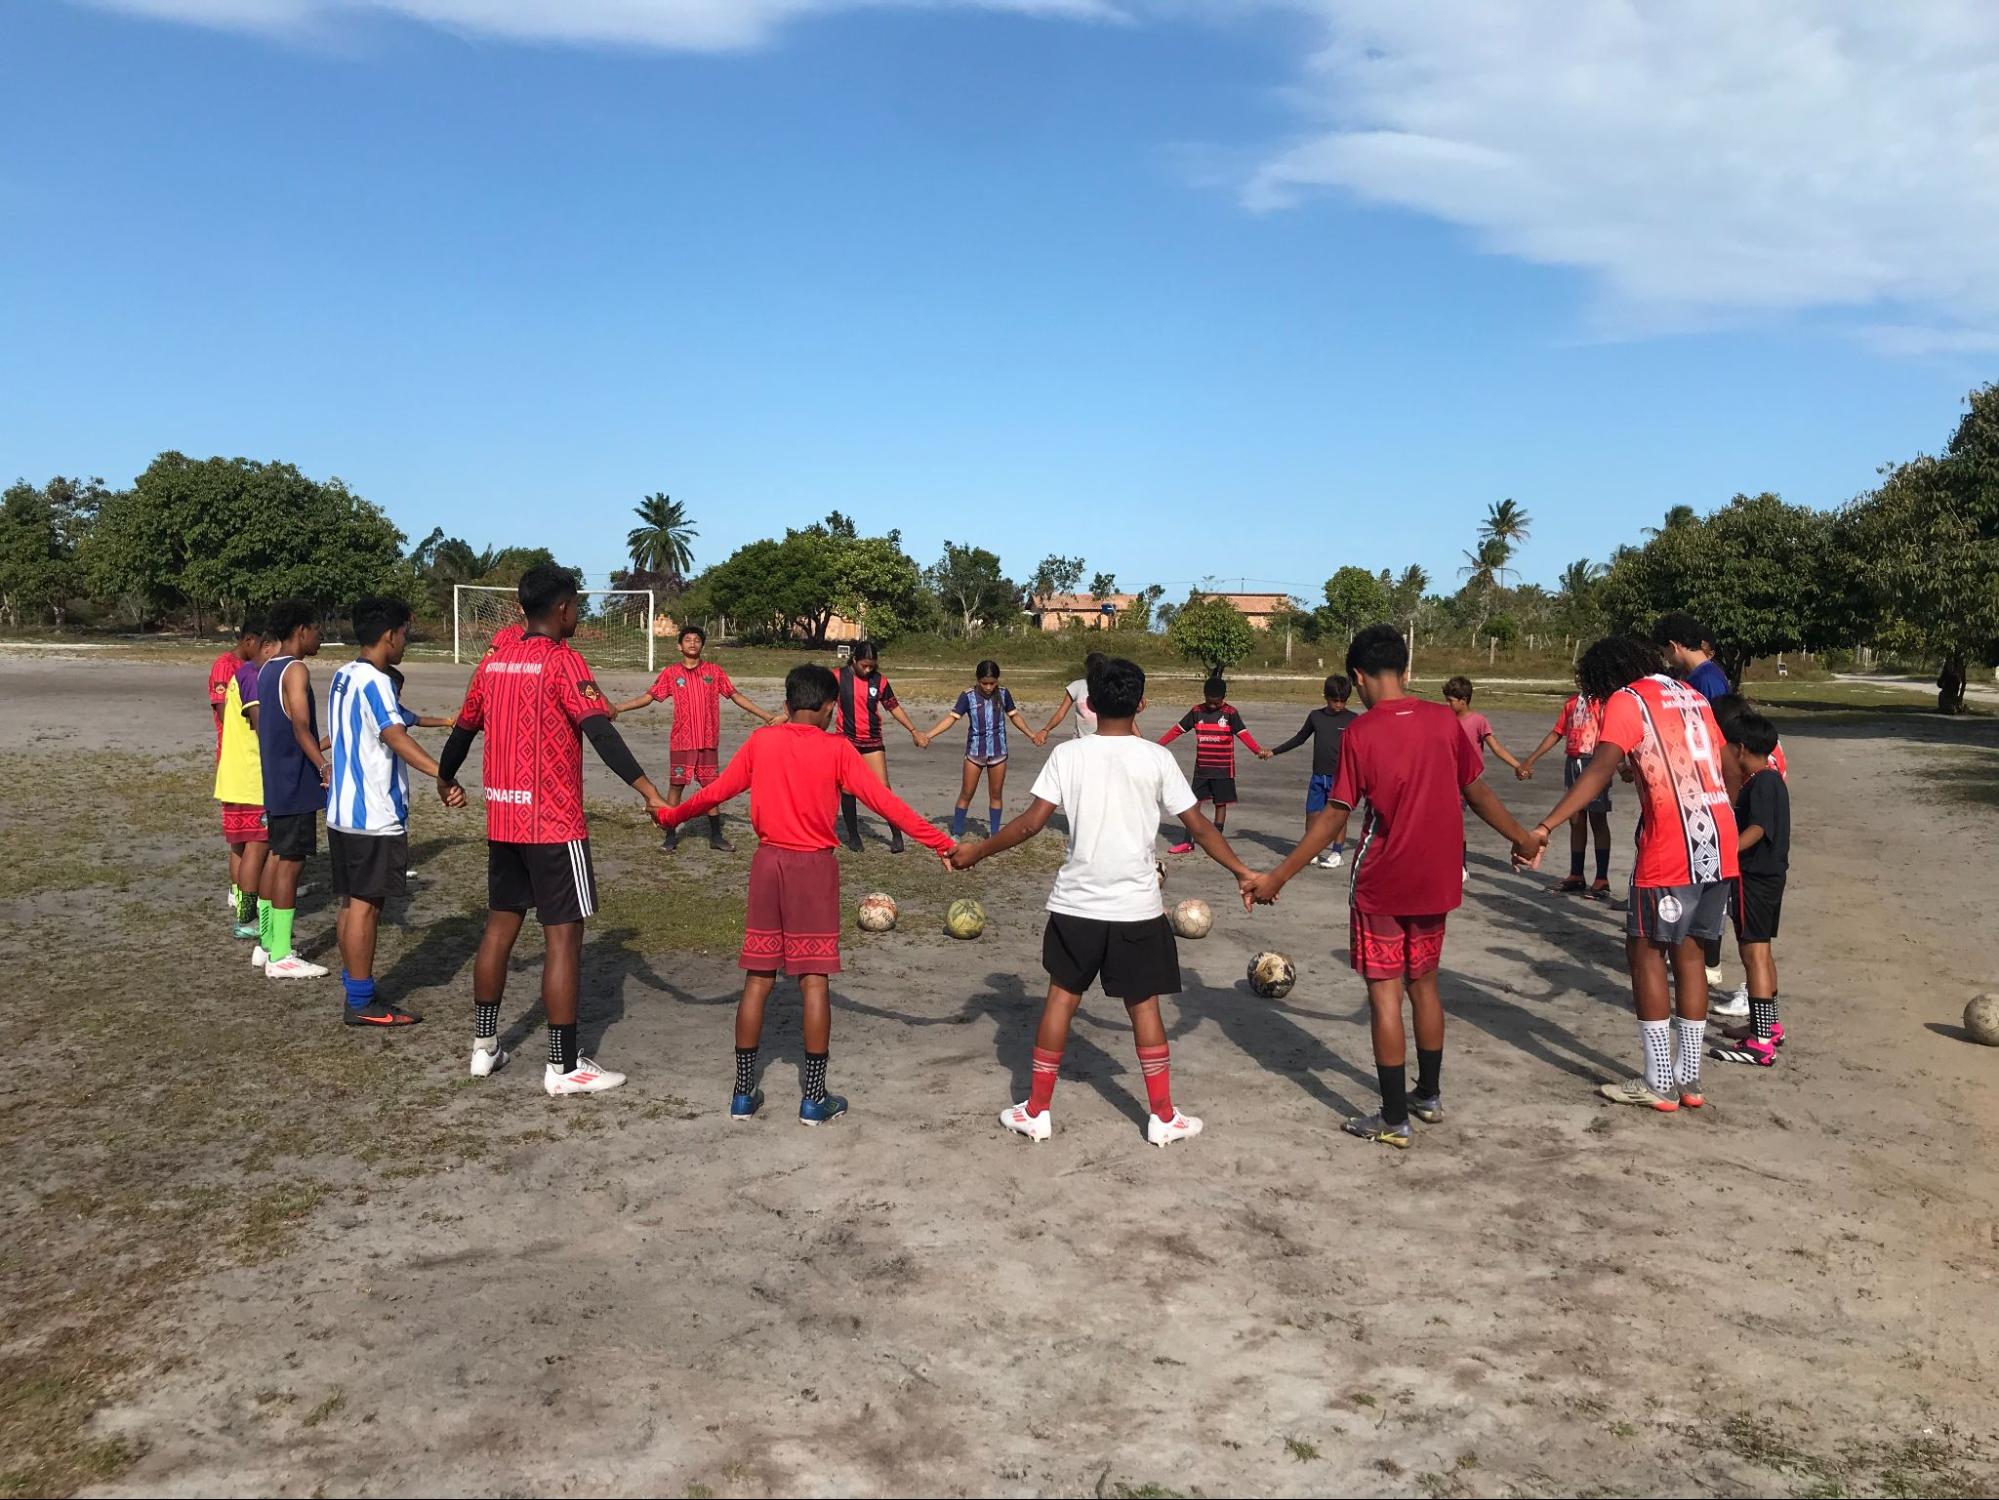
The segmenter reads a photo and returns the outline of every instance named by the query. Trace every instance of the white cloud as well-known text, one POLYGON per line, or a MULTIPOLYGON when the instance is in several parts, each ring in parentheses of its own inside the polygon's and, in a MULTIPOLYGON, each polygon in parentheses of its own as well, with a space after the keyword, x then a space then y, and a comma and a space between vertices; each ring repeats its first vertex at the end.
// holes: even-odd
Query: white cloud
POLYGON ((751 47, 767 40, 783 23, 808 15, 869 8, 976 9, 1082 20, 1119 20, 1127 17, 1113 0, 87 0, 92 4, 161 18, 226 28, 292 32, 322 29, 368 15, 394 15, 464 33, 522 41, 641 46, 681 50, 718 51, 751 47))
POLYGON ((1588 272, 1603 297, 1602 317, 1625 329, 1693 324, 1777 310, 1876 308, 1906 327, 1873 331, 1878 346, 1914 349, 1987 347, 1999 314, 1999 7, 1990 0, 1604 0, 1580 6, 1565 0, 1288 0, 1323 21, 1327 39, 1293 94, 1317 126, 1264 161, 1242 187, 1242 202, 1257 212, 1284 208, 1314 190, 1336 189, 1464 226, 1492 252, 1588 272))

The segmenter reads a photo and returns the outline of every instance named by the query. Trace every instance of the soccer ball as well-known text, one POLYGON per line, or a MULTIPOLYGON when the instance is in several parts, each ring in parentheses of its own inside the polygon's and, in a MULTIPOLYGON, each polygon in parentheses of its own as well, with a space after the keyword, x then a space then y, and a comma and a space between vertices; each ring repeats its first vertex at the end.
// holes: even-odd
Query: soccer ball
POLYGON ((966 940, 975 939, 982 934, 986 923, 985 913, 977 901, 967 898, 961 898, 951 902, 945 917, 945 930, 955 938, 966 940))
POLYGON ((873 932, 887 931, 895 927, 898 915, 897 906, 893 898, 881 891, 867 894, 860 902, 858 908, 858 925, 863 930, 873 932))
POLYGON ((1277 999, 1288 995, 1296 981, 1295 965, 1287 956, 1276 952, 1263 952, 1255 955, 1249 962, 1247 976, 1252 991, 1259 997, 1277 999))
POLYGON ((1999 1046, 1999 992, 1990 992, 1973 997, 1964 1010, 1964 1027, 1972 1040, 1986 1046, 1999 1046))
POLYGON ((1170 919, 1173 930, 1177 936, 1190 939, 1200 939, 1208 935, 1214 923, 1210 907, 1205 901, 1190 898, 1177 903, 1172 910, 1170 919))
POLYGON ((1155 861, 1159 885, 1163 888, 1167 880, 1167 870, 1163 861, 1155 861))

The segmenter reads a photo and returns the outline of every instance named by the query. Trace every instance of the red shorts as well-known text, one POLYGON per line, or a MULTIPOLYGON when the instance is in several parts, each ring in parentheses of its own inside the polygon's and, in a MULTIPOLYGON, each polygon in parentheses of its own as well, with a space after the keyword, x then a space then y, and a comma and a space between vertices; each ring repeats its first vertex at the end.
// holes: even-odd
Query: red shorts
POLYGON ((224 802, 221 806, 221 817, 224 840, 229 843, 267 842, 268 834, 264 808, 260 805, 237 804, 224 802))
POLYGON ((783 971, 791 975, 828 975, 840 972, 840 939, 842 919, 838 861, 834 850, 791 851, 760 844, 751 861, 744 941, 739 967, 753 972, 783 971))
POLYGON ((1353 908, 1350 933, 1353 968, 1366 980, 1415 979, 1435 972, 1440 965, 1446 922, 1445 915, 1399 917, 1369 913, 1353 908))
POLYGON ((717 747, 703 749, 693 750, 674 749, 670 753, 670 781, 672 785, 684 787, 692 782, 705 787, 719 777, 719 759, 717 747))

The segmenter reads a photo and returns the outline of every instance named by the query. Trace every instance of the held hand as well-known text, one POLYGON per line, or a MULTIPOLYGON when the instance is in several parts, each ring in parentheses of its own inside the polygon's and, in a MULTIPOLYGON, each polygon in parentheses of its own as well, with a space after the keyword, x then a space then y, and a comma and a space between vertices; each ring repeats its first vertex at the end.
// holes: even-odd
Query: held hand
POLYGON ((1276 904, 1283 883, 1276 879, 1275 872, 1251 876, 1239 883, 1247 907, 1260 904, 1276 904))
POLYGON ((946 858, 946 862, 953 871, 962 871, 970 869, 978 860, 978 844, 957 843, 946 858))
POLYGON ((323 789, 330 787, 330 762, 322 762, 318 768, 320 783, 323 789))
POLYGON ((1256 753, 1259 759, 1265 761, 1271 760, 1275 753, 1267 748, 1256 753))
POLYGON ((1544 827, 1538 825, 1533 829, 1528 831, 1523 841, 1514 844, 1512 850, 1512 863, 1516 869, 1538 869, 1543 854, 1549 842, 1550 835, 1544 827))
POLYGON ((439 777, 436 782, 438 793, 442 804, 450 808, 462 808, 466 803, 466 796, 461 786, 456 782, 439 777))
POLYGON ((1532 779, 1533 773, 1532 763, 1523 763, 1516 768, 1515 772, 1517 781, 1525 782, 1532 779))
POLYGON ((954 844, 950 851, 939 851, 939 857, 948 872, 958 868, 955 862, 957 854, 962 846, 954 844))

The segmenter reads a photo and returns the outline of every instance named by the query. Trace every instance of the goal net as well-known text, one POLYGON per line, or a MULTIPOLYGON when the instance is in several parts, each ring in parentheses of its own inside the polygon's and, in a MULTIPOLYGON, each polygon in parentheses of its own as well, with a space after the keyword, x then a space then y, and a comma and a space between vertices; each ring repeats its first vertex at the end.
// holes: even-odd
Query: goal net
MULTIPOLYGON (((579 624, 572 643, 594 667, 654 668, 656 614, 653 590, 582 590, 579 596, 579 624)), ((454 661, 477 660, 487 649, 494 635, 505 626, 522 622, 515 588, 458 584, 454 589, 453 631, 454 661)))

